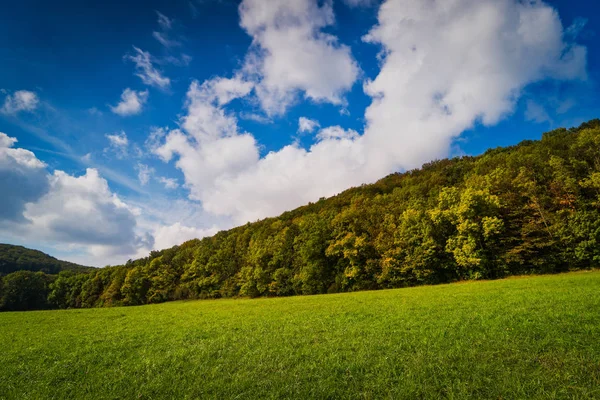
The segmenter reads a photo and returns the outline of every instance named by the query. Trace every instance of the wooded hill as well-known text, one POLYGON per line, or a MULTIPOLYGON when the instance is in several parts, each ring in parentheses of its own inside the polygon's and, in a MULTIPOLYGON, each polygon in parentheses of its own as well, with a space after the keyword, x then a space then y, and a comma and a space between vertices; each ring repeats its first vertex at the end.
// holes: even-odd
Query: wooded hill
MULTIPOLYGON (((193 240, 121 266, 103 268, 89 274, 62 272, 56 277, 46 277, 47 307, 59 308, 141 304, 183 299, 243 296, 282 296, 389 288, 472 279, 492 279, 516 274, 547 273, 600 266, 600 120, 593 120, 576 128, 555 130, 544 134, 540 141, 524 141, 513 147, 492 149, 477 157, 462 157, 431 162, 416 170, 390 175, 373 184, 350 189, 338 195, 285 213, 278 217, 247 224, 200 240, 193 240)), ((10 286, 10 275, 4 278, 4 287, 10 286)))
POLYGON ((69 271, 84 272, 93 270, 93 267, 88 267, 65 261, 59 260, 49 255, 37 250, 30 249, 20 246, 0 243, 0 275, 10 273, 21 270, 32 271, 41 271, 47 274, 57 274, 62 271, 69 271))

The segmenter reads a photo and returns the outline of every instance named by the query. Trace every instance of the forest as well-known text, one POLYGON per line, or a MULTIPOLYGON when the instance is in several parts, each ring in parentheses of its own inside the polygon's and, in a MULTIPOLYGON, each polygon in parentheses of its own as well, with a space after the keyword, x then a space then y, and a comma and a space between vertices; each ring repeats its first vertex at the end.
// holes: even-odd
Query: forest
POLYGON ((95 269, 92 267, 88 267, 65 261, 59 260, 38 250, 34 250, 19 246, 7 244, 0 244, 0 274, 7 274, 12 272, 24 270, 31 271, 41 271, 47 274, 57 274, 63 270, 67 270, 81 272, 89 271, 95 269))
POLYGON ((573 129, 561 128, 545 133, 539 141, 526 140, 513 147, 491 149, 477 157, 466 156, 435 161, 414 170, 390 175, 375 183, 349 189, 336 196, 309 204, 275 217, 251 223, 201 239, 195 239, 169 249, 151 252, 148 257, 129 261, 124 265, 88 270, 19 271, 6 274, 0 280, 0 310, 10 310, 82 308, 155 303, 173 300, 236 297, 284 296, 357 291, 443 283, 465 280, 492 279, 521 274, 553 273, 600 267, 600 120, 592 120, 573 129))

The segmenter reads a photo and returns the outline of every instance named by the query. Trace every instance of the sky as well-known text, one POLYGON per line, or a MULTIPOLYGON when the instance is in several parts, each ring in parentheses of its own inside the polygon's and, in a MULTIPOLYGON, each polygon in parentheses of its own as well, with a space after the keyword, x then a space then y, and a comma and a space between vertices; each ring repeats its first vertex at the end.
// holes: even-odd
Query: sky
POLYGON ((595 27, 600 26, 600 3, 586 0, 384 0, 270 0, 78 1, 24 1, 5 7, 0 15, 0 218, 0 241, 39 249, 62 259, 97 266, 112 265, 231 227, 265 218, 362 184, 374 182, 390 173, 412 169, 434 159, 480 154, 487 149, 539 138, 543 132, 560 127, 570 127, 600 116, 600 40, 595 27))

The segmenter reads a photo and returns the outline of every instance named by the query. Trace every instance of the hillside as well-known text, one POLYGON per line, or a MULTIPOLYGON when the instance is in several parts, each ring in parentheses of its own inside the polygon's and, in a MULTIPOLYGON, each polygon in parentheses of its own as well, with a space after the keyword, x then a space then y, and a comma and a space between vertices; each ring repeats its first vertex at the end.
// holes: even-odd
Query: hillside
POLYGON ((331 295, 282 298, 174 302, 136 307, 15 313, 0 313, 0 341, 7 344, 0 353, 0 397, 12 399, 426 399, 597 399, 600 379, 600 295, 600 271, 479 282, 331 295))
POLYGON ((41 271, 47 274, 57 274, 61 271, 85 272, 94 269, 92 268, 57 259, 40 251, 26 248, 26 247, 7 244, 0 244, 0 274, 8 274, 13 272, 22 270, 31 271, 41 271))
MULTIPOLYGON (((572 129, 558 129, 544 134, 540 141, 524 141, 513 147, 492 149, 477 157, 462 157, 431 162, 416 170, 390 175, 373 184, 350 189, 338 195, 285 213, 280 216, 251 223, 198 240, 192 240, 170 249, 152 252, 148 257, 117 266, 99 269, 87 275, 65 274, 45 281, 39 276, 38 287, 46 286, 47 307, 62 308, 147 304, 182 299, 235 297, 284 296, 357 291, 442 283, 466 280, 491 279, 520 274, 553 273, 600 266, 600 120, 594 120, 572 129)), ((8 275, 3 283, 17 294, 20 281, 8 275)), ((15 307, 21 297, 4 302, 15 307)))

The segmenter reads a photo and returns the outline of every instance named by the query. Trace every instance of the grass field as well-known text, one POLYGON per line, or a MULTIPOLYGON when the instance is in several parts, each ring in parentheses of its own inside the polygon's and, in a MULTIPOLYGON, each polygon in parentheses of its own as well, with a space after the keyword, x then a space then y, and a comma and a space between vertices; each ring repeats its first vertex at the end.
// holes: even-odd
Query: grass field
POLYGON ((307 398, 436 398, 518 399, 529 398, 600 398, 600 272, 583 272, 567 274, 346 294, 269 299, 174 302, 140 307, 9 313, 0 313, 0 399, 88 399, 307 398))

